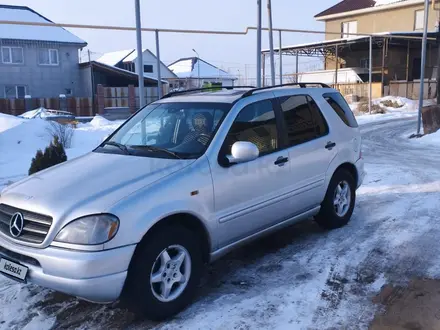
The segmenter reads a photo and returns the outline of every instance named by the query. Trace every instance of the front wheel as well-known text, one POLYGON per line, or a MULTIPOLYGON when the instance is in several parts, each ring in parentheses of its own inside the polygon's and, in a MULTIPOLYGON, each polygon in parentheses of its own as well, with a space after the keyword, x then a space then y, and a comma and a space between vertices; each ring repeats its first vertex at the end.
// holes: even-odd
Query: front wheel
POLYGON ((352 215, 354 209, 356 196, 355 190, 356 186, 353 176, 346 170, 341 169, 336 172, 331 180, 324 200, 321 205, 321 209, 319 213, 315 218, 317 223, 324 228, 331 229, 340 228, 348 223, 352 215))
POLYGON ((202 272, 203 262, 198 237, 188 229, 178 226, 169 226, 161 229, 146 237, 137 248, 130 266, 123 295, 123 301, 131 311, 142 317, 157 321, 165 319, 178 313, 190 303, 195 293, 202 272))

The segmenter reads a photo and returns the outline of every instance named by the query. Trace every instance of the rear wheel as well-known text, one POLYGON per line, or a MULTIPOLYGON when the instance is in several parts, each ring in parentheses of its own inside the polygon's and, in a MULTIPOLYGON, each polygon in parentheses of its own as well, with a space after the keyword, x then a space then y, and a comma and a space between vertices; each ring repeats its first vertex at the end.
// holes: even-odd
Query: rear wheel
POLYGON ((333 229, 342 227, 348 223, 352 215, 354 209, 356 196, 355 191, 356 185, 353 176, 347 171, 343 169, 339 169, 334 175, 330 183, 324 200, 321 205, 321 209, 319 213, 315 218, 316 222, 321 226, 327 229, 333 229))
POLYGON ((130 266, 123 295, 123 301, 129 309, 138 315, 153 320, 162 320, 178 313, 190 303, 194 295, 201 276, 203 261, 198 237, 188 229, 178 226, 169 226, 161 229, 146 237, 137 248, 130 266))

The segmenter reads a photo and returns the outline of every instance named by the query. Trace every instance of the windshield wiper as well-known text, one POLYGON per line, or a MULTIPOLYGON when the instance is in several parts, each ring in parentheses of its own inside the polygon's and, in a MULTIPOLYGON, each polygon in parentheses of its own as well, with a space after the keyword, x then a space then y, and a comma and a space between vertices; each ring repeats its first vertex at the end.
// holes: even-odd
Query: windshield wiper
POLYGON ((124 145, 120 143, 112 141, 108 141, 104 143, 103 146, 108 145, 114 146, 118 148, 128 155, 132 155, 131 154, 127 147, 124 145))
POLYGON ((142 148, 155 152, 161 152, 166 153, 173 156, 174 158, 179 159, 183 159, 177 153, 164 148, 155 147, 150 145, 132 145, 129 147, 136 148, 142 148))

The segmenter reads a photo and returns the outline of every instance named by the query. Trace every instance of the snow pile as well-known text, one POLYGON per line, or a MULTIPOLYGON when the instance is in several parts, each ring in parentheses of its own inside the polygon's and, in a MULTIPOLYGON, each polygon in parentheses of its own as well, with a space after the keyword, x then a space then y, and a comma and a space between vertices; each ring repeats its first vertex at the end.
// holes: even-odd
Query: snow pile
POLYGON ((23 120, 13 116, 1 113, 0 114, 0 133, 1 133, 7 130, 23 123, 23 120))
MULTIPOLYGON (((0 191, 5 185, 19 180, 26 176, 32 159, 38 149, 44 150, 50 143, 52 138, 49 132, 50 123, 41 119, 26 120, 0 113, 0 148, 1 152, 0 173, 0 191)), ((90 123, 80 124, 74 129, 71 146, 66 152, 69 160, 78 157, 91 151, 97 146, 109 135, 124 122, 120 121, 111 122, 100 116, 96 116, 90 123)))
POLYGON ((114 122, 110 121, 103 117, 99 115, 96 115, 89 124, 94 127, 99 127, 103 126, 112 125, 113 123, 114 122))
MULTIPOLYGON (((355 112, 356 118, 359 124, 365 124, 371 122, 382 121, 392 119, 404 118, 413 117, 417 115, 418 107, 418 100, 413 100, 402 97, 389 96, 373 100, 373 104, 382 108, 386 112, 382 114, 378 113, 374 114, 363 113, 357 110, 361 103, 358 102, 350 104, 350 108, 355 112), (387 101, 394 103, 400 107, 388 107, 383 103, 387 101)), ((435 100, 424 100, 424 106, 435 104, 435 100)))
POLYGON ((421 137, 421 138, 412 139, 410 140, 416 143, 428 145, 434 145, 438 147, 440 147, 440 130, 439 130, 436 132, 431 134, 427 134, 421 137))

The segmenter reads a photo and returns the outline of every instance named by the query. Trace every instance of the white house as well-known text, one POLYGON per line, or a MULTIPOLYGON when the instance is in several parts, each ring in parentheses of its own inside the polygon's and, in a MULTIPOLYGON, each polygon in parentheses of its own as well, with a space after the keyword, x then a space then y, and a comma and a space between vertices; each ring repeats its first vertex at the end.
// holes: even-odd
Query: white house
MULTIPOLYGON (((137 54, 137 50, 133 49, 125 50, 107 53, 100 57, 97 61, 104 64, 117 67, 123 69, 133 72, 138 73, 137 60, 138 56, 137 54)), ((145 77, 157 78, 157 58, 150 50, 146 49, 143 52, 143 68, 142 68, 145 77)), ((178 78, 162 61, 161 63, 161 78, 165 80, 174 80, 178 78)))
POLYGON ((174 62, 168 66, 169 70, 173 72, 178 78, 178 86, 182 88, 194 88, 201 87, 207 84, 211 84, 213 86, 233 86, 235 81, 237 78, 225 71, 203 60, 196 57, 192 57, 188 58, 182 58, 174 62))

